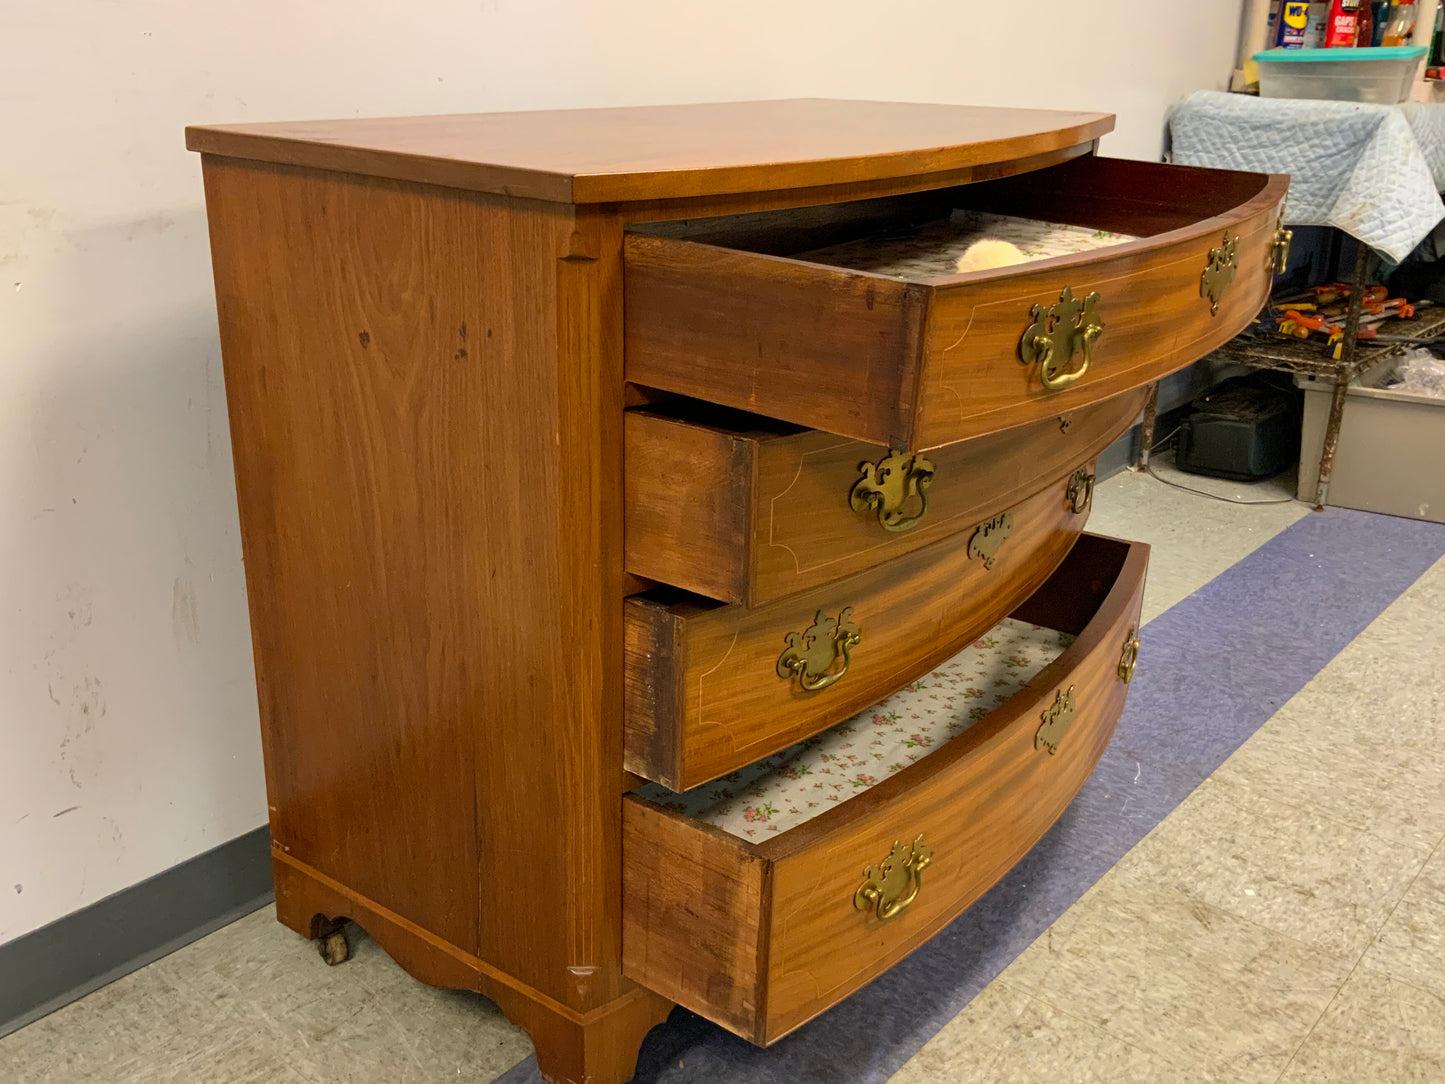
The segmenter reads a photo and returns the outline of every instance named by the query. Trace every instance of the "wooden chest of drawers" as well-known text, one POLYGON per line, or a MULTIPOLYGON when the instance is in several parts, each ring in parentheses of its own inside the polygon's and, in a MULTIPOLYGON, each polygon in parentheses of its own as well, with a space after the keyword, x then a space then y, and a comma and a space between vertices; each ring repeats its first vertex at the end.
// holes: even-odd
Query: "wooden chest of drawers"
POLYGON ((202 153, 257 668, 280 921, 316 939, 353 918, 419 980, 484 992, 533 1037, 547 1079, 608 1084, 629 1078, 642 1036, 678 1002, 761 1044, 771 1042, 854 990, 948 923, 1027 851, 1081 786, 1113 731, 1133 669, 1146 548, 1086 535, 1094 457, 1134 420, 1146 385, 1238 332, 1266 297, 1284 179, 1094 158, 1109 116, 858 102, 800 101, 195 128, 187 144, 202 153), (655 785, 694 788, 826 731, 923 676, 1007 615, 1061 632, 1069 645, 1006 700, 933 751, 786 831, 752 842, 655 800, 655 785), (992 271, 880 270, 839 254, 881 238, 951 236, 971 222, 1055 222, 1108 239, 992 271))

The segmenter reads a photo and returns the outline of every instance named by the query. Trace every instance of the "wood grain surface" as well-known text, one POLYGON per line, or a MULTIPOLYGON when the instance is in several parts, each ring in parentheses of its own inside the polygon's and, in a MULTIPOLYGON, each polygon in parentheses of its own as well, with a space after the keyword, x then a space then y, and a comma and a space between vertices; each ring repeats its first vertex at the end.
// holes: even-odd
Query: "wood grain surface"
POLYGON ((1065 479, 1059 479, 1011 509, 1012 531, 989 567, 968 552, 972 532, 965 532, 823 587, 755 608, 722 605, 666 588, 628 599, 625 610, 626 640, 625 767, 677 790, 689 789, 768 755, 862 710, 951 656, 1022 602, 1049 576, 1082 530, 1088 513, 1076 514, 1065 504, 1065 479), (848 606, 862 637, 841 680, 819 691, 803 691, 796 677, 780 678, 776 668, 790 633, 807 631, 819 612, 835 619, 848 606))
MULTIPOLYGON (((637 383, 869 442, 922 451, 1080 408, 1157 379, 1196 359, 1240 331, 1268 295, 1271 242, 1288 179, 1086 157, 990 183, 977 197, 967 186, 953 191, 955 205, 1147 234, 1137 241, 1002 269, 908 281, 653 232, 629 232, 626 243, 626 373, 637 383), (1061 391, 1043 388, 1036 366, 1023 366, 1017 350, 1034 305, 1054 305, 1066 285, 1079 297, 1097 289, 1104 326, 1088 375, 1061 391), (1226 232, 1239 238, 1239 273, 1215 316, 1200 292, 1200 276, 1226 232)), ((755 221, 743 231, 755 236, 761 229, 755 221)))
POLYGON ((834 185, 979 167, 1091 144, 1113 128, 1113 116, 1097 113, 824 99, 699 104, 202 126, 187 128, 187 147, 205 153, 492 192, 517 197, 579 204, 661 200, 834 185))
POLYGON ((755 1043, 770 1044, 830 1006, 922 944, 986 891, 1042 836, 1082 786, 1111 737, 1128 689, 1116 672, 1124 640, 1138 621, 1148 547, 1085 535, 1039 594, 1066 593, 1093 613, 1073 645, 1010 700, 959 736, 902 772, 792 830, 755 845, 633 796, 625 798, 624 967, 628 974, 755 1043), (883 860, 896 841, 911 841, 921 833, 933 854, 916 900, 896 918, 885 921, 852 905, 868 864, 883 860), (1034 747, 1043 711, 1067 688, 1073 688, 1078 709, 1054 756, 1034 747), (683 930, 662 930, 644 916, 685 907, 692 919, 683 930))
MULTIPOLYGON (((715 599, 756 607, 851 575, 966 530, 1094 458, 1128 428, 1141 409, 1147 391, 1138 388, 1080 410, 929 452, 934 477, 927 488, 928 509, 918 526, 904 532, 884 531, 873 511, 854 512, 848 500, 863 463, 878 463, 890 449, 685 400, 629 411, 626 421, 626 558, 629 572, 715 599)), ((921 507, 918 498, 911 499, 909 512, 921 507)))
MULTIPOLYGON (((282 854, 530 990, 538 1021, 560 1004, 582 1019, 582 1032, 541 1056, 561 1080, 588 1069, 566 1051, 589 1057, 631 988, 620 974, 620 799, 622 788, 622 384, 620 369, 620 223, 557 205, 207 157, 205 179, 255 652, 272 834, 282 854)), ((532 1034, 541 1049, 553 1032, 540 1023, 532 1034)))

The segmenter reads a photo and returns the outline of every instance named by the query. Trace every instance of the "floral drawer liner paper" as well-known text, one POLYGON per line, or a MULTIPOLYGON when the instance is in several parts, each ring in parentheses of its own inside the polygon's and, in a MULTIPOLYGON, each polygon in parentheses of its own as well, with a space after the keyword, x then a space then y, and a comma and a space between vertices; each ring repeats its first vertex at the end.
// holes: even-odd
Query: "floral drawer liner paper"
POLYGON ((1134 236, 1089 228, 979 212, 955 210, 949 218, 931 222, 898 236, 881 236, 852 241, 797 254, 791 258, 910 280, 957 275, 957 259, 975 242, 986 238, 1007 241, 1017 246, 1029 261, 1073 254, 1137 240, 1134 236))
POLYGON ((1073 641, 1072 635, 1006 618, 983 636, 931 672, 858 715, 763 760, 682 794, 653 783, 636 790, 639 796, 745 839, 758 839, 793 828, 906 768, 964 731, 1018 691, 1073 641))

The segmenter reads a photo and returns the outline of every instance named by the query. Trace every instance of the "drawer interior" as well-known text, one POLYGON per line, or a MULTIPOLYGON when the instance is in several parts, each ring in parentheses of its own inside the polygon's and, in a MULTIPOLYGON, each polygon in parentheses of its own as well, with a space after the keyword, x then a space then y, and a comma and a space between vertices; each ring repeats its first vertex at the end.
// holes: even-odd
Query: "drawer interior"
POLYGON ((956 260, 973 241, 987 237, 1015 242, 1028 260, 1063 259, 1196 226, 1203 220, 1225 214, 1259 194, 1270 179, 1261 175, 1086 156, 1057 166, 996 180, 898 197, 808 208, 633 226, 634 232, 697 242, 929 284, 957 277, 956 260))
POLYGON ((861 713, 772 756, 679 795, 658 784, 647 784, 635 792, 639 797, 745 840, 761 840, 798 826, 833 807, 858 796, 958 737, 1019 691, 1073 642, 1074 635, 1007 617, 944 663, 861 713))
POLYGON ((799 826, 878 786, 963 737, 974 727, 1024 689, 1063 655, 1100 611, 1106 597, 1119 582, 1129 545, 1085 533, 1053 576, 1009 616, 934 669, 856 715, 766 758, 688 791, 677 793, 658 783, 647 783, 633 792, 639 798, 745 841, 762 841, 799 826), (812 779, 811 788, 798 785, 812 779))

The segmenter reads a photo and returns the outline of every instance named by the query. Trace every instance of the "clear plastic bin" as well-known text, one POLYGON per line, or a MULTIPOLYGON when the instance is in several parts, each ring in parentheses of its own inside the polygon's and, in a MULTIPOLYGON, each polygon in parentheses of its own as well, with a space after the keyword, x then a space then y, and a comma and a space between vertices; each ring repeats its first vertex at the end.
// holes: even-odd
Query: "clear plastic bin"
POLYGON ((1393 104, 1408 98, 1421 62, 1428 50, 1423 46, 1394 46, 1390 47, 1308 49, 1272 49, 1253 55, 1259 74, 1260 96, 1272 98, 1306 98, 1393 104))

